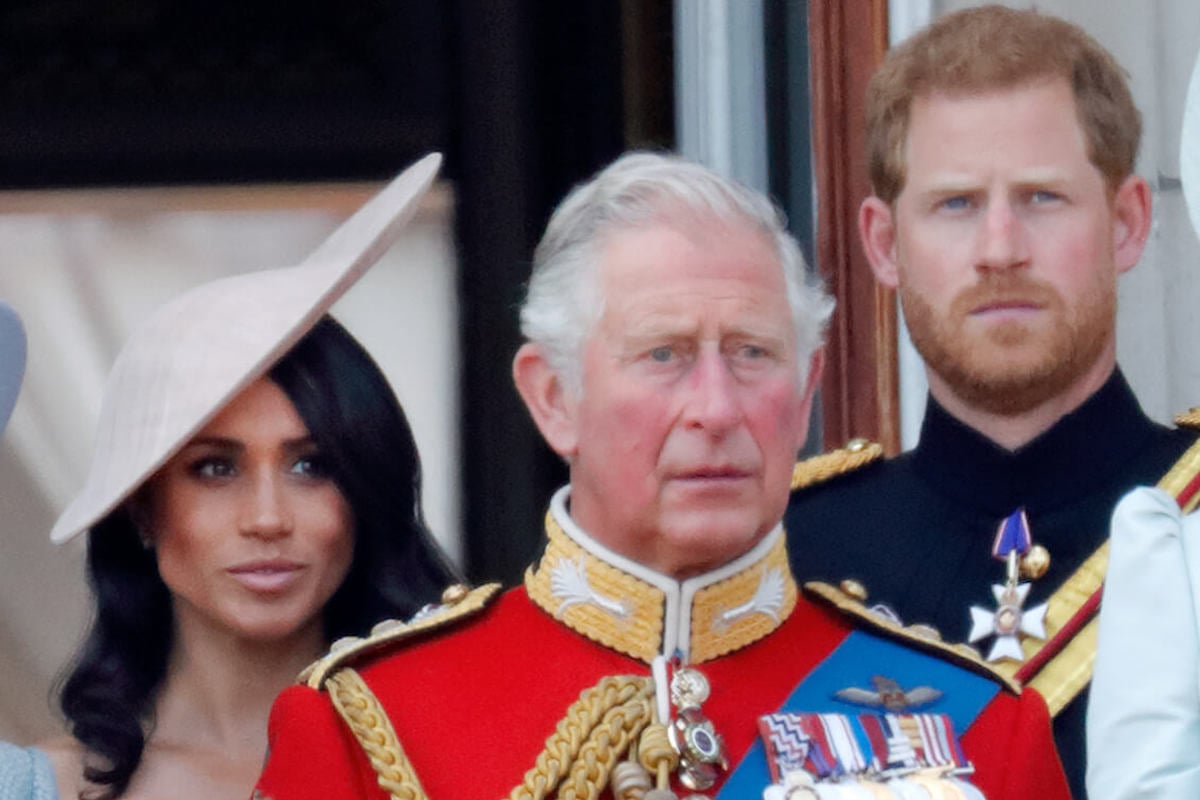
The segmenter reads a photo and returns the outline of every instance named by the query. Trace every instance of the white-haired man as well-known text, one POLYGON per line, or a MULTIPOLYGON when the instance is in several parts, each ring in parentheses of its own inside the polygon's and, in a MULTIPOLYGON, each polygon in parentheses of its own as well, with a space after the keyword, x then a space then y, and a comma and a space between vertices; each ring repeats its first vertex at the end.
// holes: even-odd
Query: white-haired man
MULTIPOLYGON (((787 504, 794 454, 802 443, 821 362, 821 336, 831 305, 768 200, 695 164, 667 156, 631 153, 570 194, 553 215, 538 251, 521 324, 528 340, 513 359, 515 384, 547 442, 569 464, 571 483, 555 495, 546 519, 547 549, 519 587, 490 602, 495 586, 454 593, 443 606, 408 624, 384 624, 369 638, 346 642, 304 674, 305 685, 284 692, 271 717, 271 755, 258 789, 268 797, 596 797, 609 790, 619 798, 782 796, 827 782, 878 788, 896 773, 943 796, 980 796, 957 769, 973 758, 978 785, 995 797, 1067 797, 1040 697, 1016 695, 975 662, 933 642, 920 649, 895 641, 920 639, 859 609, 860 623, 801 597, 791 574, 780 520, 787 504), (963 756, 952 735, 968 728, 963 756)), ((854 601, 827 586, 818 594, 853 611, 854 601)))

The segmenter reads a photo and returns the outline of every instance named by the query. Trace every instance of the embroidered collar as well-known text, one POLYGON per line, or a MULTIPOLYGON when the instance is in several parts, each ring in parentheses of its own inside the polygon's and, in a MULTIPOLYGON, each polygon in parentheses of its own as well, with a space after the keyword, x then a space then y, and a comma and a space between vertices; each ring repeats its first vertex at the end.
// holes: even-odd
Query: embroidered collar
POLYGON ((1000 520, 1018 506, 1040 513, 1076 502, 1094 492, 1097 486, 1122 473, 1125 465, 1154 443, 1159 428, 1146 417, 1119 369, 1115 369, 1104 385, 1085 402, 1031 442, 1015 451, 1007 451, 951 416, 930 397, 918 444, 912 455, 914 470, 941 492, 972 508, 982 508, 1000 520))
POLYGON ((702 663, 741 648, 768 635, 786 620, 796 605, 798 591, 789 566, 782 526, 777 526, 747 554, 716 570, 681 581, 654 571, 608 549, 577 526, 567 512, 568 485, 556 493, 546 516, 547 546, 539 562, 526 571, 525 586, 534 603, 572 629, 601 644, 648 663, 660 654, 671 658, 677 651, 685 663, 702 663))

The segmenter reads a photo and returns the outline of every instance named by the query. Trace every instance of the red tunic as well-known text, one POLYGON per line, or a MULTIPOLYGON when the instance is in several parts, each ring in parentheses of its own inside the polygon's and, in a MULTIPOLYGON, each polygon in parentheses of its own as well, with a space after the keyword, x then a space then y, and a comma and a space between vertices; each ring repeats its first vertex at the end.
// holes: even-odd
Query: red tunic
MULTIPOLYGON (((568 706, 605 675, 647 674, 647 665, 595 644, 556 621, 532 604, 522 588, 510 591, 461 631, 409 645, 399 654, 362 667, 360 672, 386 709, 429 798, 496 798, 506 796, 531 766, 568 706)), ((724 738, 735 763, 754 741, 757 716, 777 709, 791 689, 851 631, 833 614, 802 599, 791 616, 773 635, 703 667, 714 693, 703 709, 724 738)), ((270 756, 259 784, 262 793, 276 800, 347 798, 386 798, 362 750, 322 692, 298 685, 283 692, 270 718, 270 756)), ((1001 690, 963 738, 964 749, 978 770, 973 780, 990 800, 1013 800, 1069 798, 1051 739, 1048 713, 1039 696, 1027 691, 1019 698, 1001 690)))
MULTIPOLYGON (((404 642, 389 653, 366 658, 353 665, 385 708, 404 750, 429 798, 503 798, 521 783, 570 705, 605 676, 651 674, 646 659, 631 657, 582 635, 530 598, 535 572, 531 570, 526 586, 508 592, 486 609, 450 630, 404 642)), ((853 620, 799 596, 789 614, 761 638, 697 665, 713 689, 702 709, 725 739, 731 763, 737 764, 756 738, 758 716, 777 710, 796 685, 854 629, 853 620)), ((282 693, 270 717, 270 754, 258 787, 262 795, 277 800, 345 798, 386 798, 362 749, 323 692, 299 685, 282 693)), ((1042 699, 1031 691, 1018 696, 1002 688, 961 740, 977 771, 972 781, 992 800, 1070 798, 1053 744, 1048 713, 1042 699)), ((705 794, 715 796, 720 783, 705 794)))

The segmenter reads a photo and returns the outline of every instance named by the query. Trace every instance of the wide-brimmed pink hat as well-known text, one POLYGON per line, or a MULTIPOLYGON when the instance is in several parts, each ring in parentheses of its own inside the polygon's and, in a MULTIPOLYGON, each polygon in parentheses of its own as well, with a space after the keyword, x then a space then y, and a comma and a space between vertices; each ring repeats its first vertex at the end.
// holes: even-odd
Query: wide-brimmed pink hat
POLYGON ((1180 162, 1181 180, 1185 199, 1196 234, 1200 237, 1200 53, 1198 53, 1188 89, 1183 119, 1180 150, 1180 162))
POLYGON ((87 530, 121 504, 246 387, 269 370, 313 326, 339 297, 389 248, 435 178, 442 157, 434 153, 412 165, 348 219, 299 265, 236 275, 196 287, 163 306, 133 332, 116 359, 105 386, 92 464, 84 487, 56 521, 50 539, 59 544, 87 530))
POLYGON ((20 318, 8 304, 0 301, 0 432, 4 429, 15 405, 24 373, 26 358, 26 338, 20 318))

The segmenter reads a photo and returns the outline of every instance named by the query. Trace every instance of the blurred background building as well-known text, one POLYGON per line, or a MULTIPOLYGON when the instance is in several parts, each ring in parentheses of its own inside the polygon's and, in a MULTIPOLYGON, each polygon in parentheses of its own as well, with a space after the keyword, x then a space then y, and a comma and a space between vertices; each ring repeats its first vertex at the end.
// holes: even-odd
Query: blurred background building
MULTIPOLYGON (((924 399, 923 375, 888 294, 876 290, 857 241, 855 214, 866 189, 860 118, 866 77, 886 47, 936 15, 971 3, 942 0, 495 0, 315 0, 286 6, 218 0, 11 0, 0 8, 0 296, 20 309, 29 330, 30 360, 25 386, 0 451, 0 736, 25 743, 57 730, 49 694, 88 617, 80 541, 59 549, 48 542, 50 523, 83 481, 104 376, 130 327, 167 298, 219 275, 295 263, 387 178, 429 149, 447 154, 443 179, 402 241, 333 310, 378 359, 411 419, 425 466, 425 506, 434 531, 473 579, 515 581, 539 547, 545 502, 567 473, 543 445, 510 384, 510 360, 519 342, 516 315, 534 244, 552 207, 570 187, 628 148, 677 149, 773 194, 784 207, 803 248, 840 300, 809 451, 864 434, 895 450, 913 445, 924 399)), ((1139 167, 1155 188, 1155 229, 1147 254, 1121 285, 1119 358, 1150 414, 1162 421, 1200 399, 1200 363, 1189 345, 1200 337, 1197 237, 1188 224, 1178 184, 1179 127, 1186 82, 1200 44, 1200 19, 1191 0, 1119 5, 1059 0, 1031 4, 1080 23, 1112 50, 1129 71, 1147 126, 1139 167)))

